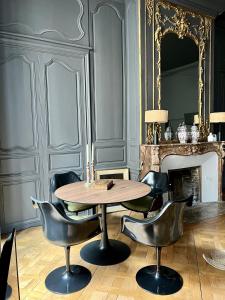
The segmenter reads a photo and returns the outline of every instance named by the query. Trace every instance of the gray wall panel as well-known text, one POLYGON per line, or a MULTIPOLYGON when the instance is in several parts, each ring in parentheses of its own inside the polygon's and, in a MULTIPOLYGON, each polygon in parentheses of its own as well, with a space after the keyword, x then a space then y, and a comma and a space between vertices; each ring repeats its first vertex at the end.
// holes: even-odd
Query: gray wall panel
POLYGON ((112 7, 102 6, 98 10, 93 16, 94 47, 95 51, 94 53, 95 99, 96 139, 98 141, 112 139, 123 139, 123 43, 123 29, 122 22, 116 12, 112 7), (111 28, 107 24, 114 24, 111 28))
POLYGON ((127 67, 126 71, 127 77, 127 164, 130 169, 130 175, 132 179, 136 179, 138 175, 139 169, 139 156, 140 134, 140 103, 139 86, 139 82, 141 74, 139 74, 139 63, 138 59, 140 50, 138 46, 139 43, 138 38, 138 1, 134 0, 127 0, 126 3, 126 57, 127 61, 126 65, 127 67))
POLYGON ((68 153, 64 154, 56 154, 50 155, 50 170, 52 171, 56 171, 60 169, 66 169, 64 168, 73 169, 71 168, 75 169, 82 168, 81 158, 81 154, 79 153, 75 153, 71 154, 68 153))
POLYGON ((33 37, 41 39, 56 40, 84 45, 88 45, 88 0, 67 0, 65 1, 59 0, 0 0, 0 30, 3 32, 20 35, 33 37))
POLYGON ((51 61, 46 67, 46 82, 47 96, 48 110, 49 132, 49 146, 59 146, 63 144, 76 145, 80 144, 79 137, 79 130, 74 130, 79 128, 79 119, 78 113, 80 97, 79 90, 79 72, 70 68, 69 66, 61 62, 55 61, 51 61))
POLYGON ((30 149, 35 147, 34 131, 35 131, 32 115, 33 113, 32 102, 34 102, 33 95, 33 79, 34 75, 33 64, 25 55, 14 54, 3 58, 0 64, 0 134, 1 138, 0 143, 0 149, 5 150, 9 149, 12 150, 17 148, 30 149))
POLYGON ((12 226, 19 225, 23 222, 29 221, 38 222, 37 211, 33 207, 30 198, 31 195, 36 196, 37 194, 37 189, 36 182, 29 181, 27 182, 13 182, 6 184, 1 184, 1 196, 3 203, 4 218, 5 222, 3 228, 8 228, 12 226))
POLYGON ((124 147, 108 147, 110 148, 104 147, 106 148, 98 148, 96 151, 96 163, 98 164, 102 164, 106 163, 107 164, 115 162, 119 162, 124 163, 125 161, 125 152, 124 147))
POLYGON ((14 175, 19 174, 21 175, 29 173, 35 173, 37 172, 36 167, 37 169, 36 161, 35 157, 27 157, 25 158, 18 158, 4 159, 0 160, 0 175, 14 175))
POLYGON ((117 167, 126 165, 126 151, 122 150, 126 148, 126 89, 125 70, 124 66, 125 62, 124 8, 124 5, 116 1, 93 1, 90 3, 91 11, 91 43, 94 49, 91 58, 92 72, 92 93, 91 97, 92 103, 92 139, 95 143, 96 155, 97 158, 96 167, 99 168, 117 167))

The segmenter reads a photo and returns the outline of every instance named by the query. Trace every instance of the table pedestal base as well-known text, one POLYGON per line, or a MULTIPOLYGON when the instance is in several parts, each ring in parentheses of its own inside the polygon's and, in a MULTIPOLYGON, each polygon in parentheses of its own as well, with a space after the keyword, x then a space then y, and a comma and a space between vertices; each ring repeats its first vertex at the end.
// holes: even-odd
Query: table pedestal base
POLYGON ((112 265, 117 264, 125 260, 129 257, 130 253, 130 249, 127 245, 122 242, 115 240, 109 239, 109 243, 108 247, 104 249, 100 249, 100 245, 101 241, 100 240, 94 241, 88 244, 82 248, 80 254, 83 260, 92 264, 103 266, 112 265))

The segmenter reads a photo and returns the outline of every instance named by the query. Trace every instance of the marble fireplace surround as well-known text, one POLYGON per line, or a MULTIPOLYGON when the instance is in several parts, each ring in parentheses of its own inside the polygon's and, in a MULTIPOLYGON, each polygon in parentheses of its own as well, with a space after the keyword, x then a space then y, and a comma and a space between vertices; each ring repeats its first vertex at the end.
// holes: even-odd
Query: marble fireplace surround
POLYGON ((194 144, 171 144, 149 145, 145 144, 141 146, 141 178, 150 170, 168 172, 168 170, 187 168, 200 166, 201 168, 202 202, 208 202, 225 200, 222 190, 222 175, 225 153, 225 142, 215 142, 211 143, 205 142, 194 144))

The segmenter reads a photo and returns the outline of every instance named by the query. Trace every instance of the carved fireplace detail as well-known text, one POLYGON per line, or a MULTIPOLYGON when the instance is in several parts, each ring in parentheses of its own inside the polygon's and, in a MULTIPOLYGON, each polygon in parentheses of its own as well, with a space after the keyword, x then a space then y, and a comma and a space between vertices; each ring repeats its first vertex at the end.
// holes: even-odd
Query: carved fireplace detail
POLYGON ((201 155, 206 153, 213 152, 218 155, 218 190, 219 188, 218 194, 220 200, 225 200, 225 198, 222 192, 222 177, 224 164, 225 150, 225 142, 212 142, 214 143, 202 142, 204 143, 190 144, 170 144, 148 145, 141 145, 141 165, 140 176, 143 177, 149 170, 160 171, 162 162, 165 157, 172 155, 184 156, 188 156, 201 155))

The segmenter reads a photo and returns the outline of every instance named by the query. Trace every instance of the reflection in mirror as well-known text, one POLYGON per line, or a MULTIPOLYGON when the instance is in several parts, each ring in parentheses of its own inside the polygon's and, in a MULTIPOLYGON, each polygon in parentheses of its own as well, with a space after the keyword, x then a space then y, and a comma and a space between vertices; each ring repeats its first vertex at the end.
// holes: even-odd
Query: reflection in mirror
POLYGON ((169 111, 169 124, 172 128, 173 132, 175 133, 180 123, 185 122, 186 125, 192 125, 194 121, 194 115, 198 113, 198 69, 199 53, 198 48, 194 41, 188 37, 184 37, 183 39, 179 39, 177 35, 173 33, 168 33, 161 39, 161 72, 162 76, 161 81, 162 107, 169 111))

